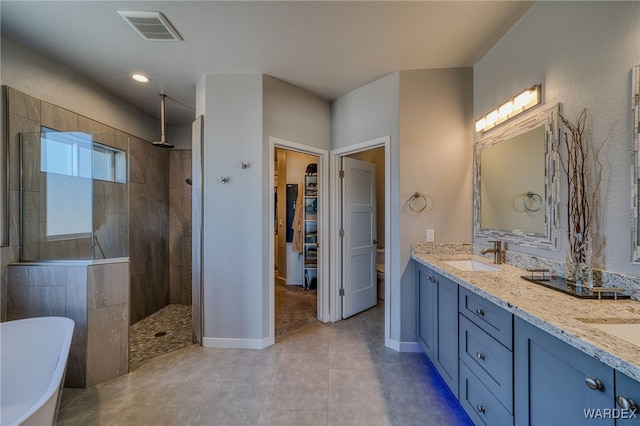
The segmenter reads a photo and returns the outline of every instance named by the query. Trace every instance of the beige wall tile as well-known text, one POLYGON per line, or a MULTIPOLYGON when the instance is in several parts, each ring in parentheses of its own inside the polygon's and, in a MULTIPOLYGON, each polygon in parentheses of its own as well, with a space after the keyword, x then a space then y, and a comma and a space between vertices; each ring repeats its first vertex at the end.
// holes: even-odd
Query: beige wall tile
POLYGON ((47 102, 41 101, 41 122, 42 126, 61 131, 78 131, 78 114, 72 112, 63 108, 54 105, 47 102))

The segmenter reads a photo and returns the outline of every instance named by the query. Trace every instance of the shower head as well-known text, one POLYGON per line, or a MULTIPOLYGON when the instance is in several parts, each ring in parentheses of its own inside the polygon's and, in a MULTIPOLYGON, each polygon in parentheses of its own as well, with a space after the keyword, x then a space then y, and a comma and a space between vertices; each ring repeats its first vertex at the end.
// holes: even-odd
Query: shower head
POLYGON ((159 147, 167 149, 174 148, 174 145, 166 141, 165 132, 166 125, 165 124, 165 104, 166 94, 160 94, 161 100, 161 136, 159 141, 152 142, 153 145, 159 147))

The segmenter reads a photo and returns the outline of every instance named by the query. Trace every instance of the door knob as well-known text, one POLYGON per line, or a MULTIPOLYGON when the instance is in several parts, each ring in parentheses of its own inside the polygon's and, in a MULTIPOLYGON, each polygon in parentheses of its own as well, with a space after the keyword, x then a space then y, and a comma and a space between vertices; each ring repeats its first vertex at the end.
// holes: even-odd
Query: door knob
POLYGON ((375 238, 372 242, 372 244, 376 245, 378 242, 375 238))

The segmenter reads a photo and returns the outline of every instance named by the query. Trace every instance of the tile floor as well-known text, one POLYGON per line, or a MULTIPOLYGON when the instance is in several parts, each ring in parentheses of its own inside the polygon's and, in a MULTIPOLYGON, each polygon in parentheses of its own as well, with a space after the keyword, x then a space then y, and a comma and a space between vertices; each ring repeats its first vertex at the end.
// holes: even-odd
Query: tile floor
POLYGON ((276 344, 264 350, 212 349, 193 345, 149 360, 128 374, 88 389, 64 389, 58 421, 59 426, 83 425, 368 425, 472 425, 422 354, 398 353, 384 347, 383 325, 384 307, 380 305, 350 319, 331 324, 313 323, 278 338, 276 344))

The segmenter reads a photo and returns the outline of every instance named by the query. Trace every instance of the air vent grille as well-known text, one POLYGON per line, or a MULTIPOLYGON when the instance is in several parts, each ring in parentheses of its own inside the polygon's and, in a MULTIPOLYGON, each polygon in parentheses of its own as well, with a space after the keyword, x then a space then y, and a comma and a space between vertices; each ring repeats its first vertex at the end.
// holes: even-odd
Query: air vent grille
POLYGON ((183 39, 176 30, 161 12, 153 11, 117 11, 133 29, 146 40, 151 41, 180 41, 183 39))

